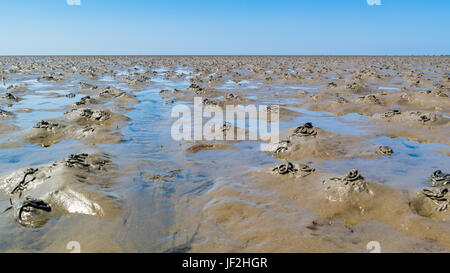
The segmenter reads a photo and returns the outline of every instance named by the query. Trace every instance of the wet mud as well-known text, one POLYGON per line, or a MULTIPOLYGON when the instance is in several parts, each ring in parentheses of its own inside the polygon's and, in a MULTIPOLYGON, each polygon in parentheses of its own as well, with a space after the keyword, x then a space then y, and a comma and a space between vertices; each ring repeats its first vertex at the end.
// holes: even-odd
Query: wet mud
MULTIPOLYGON (((93 57, 0 57, 0 68, 3 80, 0 84, 0 184, 0 252, 67 252, 67 242, 78 241, 83 252, 369 252, 368 242, 379 241, 382 252, 448 252, 450 248, 450 216, 448 187, 450 183, 450 98, 449 57, 440 57, 234 56, 155 56, 151 57, 125 56, 93 57), (250 140, 251 130, 237 120, 233 123, 216 117, 205 118, 215 128, 202 140, 175 140, 170 133, 175 120, 171 114, 172 108, 180 105, 192 109, 201 106, 204 111, 224 110, 228 106, 262 106, 270 113, 279 114, 280 138, 267 152, 259 149, 268 139, 250 140), (245 139, 231 139, 236 135, 244 135, 245 139)), ((269 115, 259 120, 273 121, 269 115)))

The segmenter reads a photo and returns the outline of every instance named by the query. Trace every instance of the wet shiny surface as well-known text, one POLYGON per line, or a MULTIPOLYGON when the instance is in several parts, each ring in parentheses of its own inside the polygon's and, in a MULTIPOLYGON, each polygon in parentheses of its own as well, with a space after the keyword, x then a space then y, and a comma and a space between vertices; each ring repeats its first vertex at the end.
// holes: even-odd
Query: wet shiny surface
MULTIPOLYGON (((274 229, 267 234, 283 231, 282 224, 293 225, 297 216, 299 223, 308 223, 315 218, 315 212, 286 201, 281 214, 272 217, 273 222, 259 221, 257 216, 274 213, 270 204, 284 195, 275 188, 261 186, 249 173, 261 171, 279 164, 279 160, 269 153, 260 152, 260 141, 244 141, 227 143, 237 149, 207 150, 191 154, 185 151, 192 143, 184 141, 178 142, 171 139, 170 128, 174 120, 169 116, 173 105, 186 104, 192 107, 194 94, 168 95, 159 94, 161 90, 187 90, 191 83, 197 83, 214 91, 203 96, 220 99, 227 93, 233 92, 245 98, 242 104, 277 104, 290 112, 281 116, 280 131, 310 122, 326 131, 360 138, 374 147, 388 144, 395 153, 390 157, 365 156, 332 160, 310 160, 313 166, 326 173, 344 174, 351 169, 358 169, 367 179, 401 190, 418 190, 426 185, 426 178, 436 169, 450 171, 448 135, 437 135, 443 141, 426 143, 408 139, 408 135, 395 135, 384 133, 370 118, 370 114, 349 111, 339 115, 333 111, 311 109, 310 95, 323 94, 332 97, 336 91, 330 91, 326 85, 334 78, 331 73, 319 72, 321 65, 327 66, 327 60, 301 58, 294 63, 304 80, 268 80, 262 71, 250 72, 250 68, 261 69, 275 65, 282 67, 294 66, 289 59, 279 58, 257 59, 219 58, 212 61, 207 58, 176 58, 112 57, 108 58, 44 58, 48 65, 64 75, 64 80, 56 82, 38 81, 46 69, 41 67, 18 73, 5 73, 7 79, 0 88, 0 95, 6 94, 8 85, 18 85, 28 89, 24 92, 12 92, 21 99, 17 102, 0 101, 0 109, 14 113, 14 117, 0 120, 0 126, 13 127, 0 135, 0 177, 17 169, 49 163, 62 159, 73 153, 90 153, 103 152, 110 155, 119 169, 105 177, 109 179, 108 192, 124 202, 120 212, 112 217, 95 217, 83 215, 71 215, 51 218, 43 227, 32 229, 23 228, 6 214, 0 216, 0 251, 47 251, 66 252, 66 244, 71 241, 80 241, 82 251, 93 252, 233 251, 336 251, 318 243, 317 249, 307 243, 304 249, 286 245, 289 240, 273 241, 274 237, 263 235, 253 244, 230 233, 244 232, 257 237, 268 224, 274 229), (28 143, 21 137, 40 120, 58 119, 85 95, 94 95, 100 91, 82 90, 78 85, 82 81, 102 87, 111 86, 136 96, 138 103, 124 103, 110 101, 95 107, 114 111, 131 119, 117 130, 124 137, 121 143, 87 143, 82 140, 66 139, 46 148, 28 143), (205 83, 215 68, 223 77, 209 85, 205 83), (85 68, 98 76, 92 79, 79 72, 85 68), (230 202, 225 207, 214 207, 215 202, 230 202), (141 83, 131 82, 141 76, 149 77, 141 83), (73 99, 65 96, 70 93, 77 94, 73 99), (238 71, 241 62, 247 64, 238 71), (315 72, 307 72, 310 66, 315 72), (164 103, 173 99, 173 104, 164 103)), ((373 92, 398 92, 404 80, 393 76, 380 80, 368 79, 373 92)), ((11 70, 20 62, 33 66, 38 59, 5 59, 0 59, 0 67, 11 70)), ((371 232, 393 229, 391 227, 369 228, 368 234, 361 231, 360 246, 353 248, 343 247, 342 251, 365 251, 363 242, 371 232)), ((336 244, 346 245, 343 232, 338 229, 331 232, 336 244)), ((413 241, 408 234, 393 250, 401 250, 413 241)), ((441 71, 448 67, 448 57, 441 60, 441 71)), ((0 201, 0 208, 9 206, 7 196, 0 201)), ((286 72, 282 69, 269 75, 274 78, 286 72)), ((350 60, 346 65, 351 69, 360 69, 350 60)), ((303 228, 304 237, 315 237, 303 228)), ((383 226, 387 223, 375 219, 376 225, 383 226)), ((396 106, 388 104, 382 110, 388 110, 396 106)), ((442 107, 441 112, 449 114, 450 109, 442 107)), ((445 79, 445 73, 433 73, 438 75, 445 79)), ((448 82, 443 90, 448 93, 448 82)), ((437 243, 435 247, 440 250, 441 244, 437 243)), ((382 64, 391 60, 379 60, 382 64)), ((357 64, 365 66, 364 60, 357 64)))

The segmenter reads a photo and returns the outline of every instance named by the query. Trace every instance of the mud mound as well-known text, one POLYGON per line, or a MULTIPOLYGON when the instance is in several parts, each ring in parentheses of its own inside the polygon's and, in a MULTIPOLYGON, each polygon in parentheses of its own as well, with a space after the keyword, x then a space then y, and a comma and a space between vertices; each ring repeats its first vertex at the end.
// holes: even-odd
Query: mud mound
POLYGON ((80 214, 101 217, 117 214, 120 203, 103 190, 104 186, 111 183, 108 179, 108 172, 115 169, 114 165, 106 155, 99 155, 79 154, 70 156, 64 160, 40 166, 18 170, 0 178, 0 191, 10 200, 11 206, 5 212, 12 211, 11 216, 20 224, 27 227, 39 227, 45 224, 51 217, 62 216, 67 216, 71 214, 80 214))
POLYGON ((272 149, 273 155, 280 159, 293 160, 332 159, 336 160, 337 159, 357 157, 364 157, 373 156, 373 150, 368 149, 369 145, 357 137, 341 135, 328 132, 314 126, 310 123, 305 123, 304 125, 291 129, 281 135, 283 140, 273 146, 272 149))

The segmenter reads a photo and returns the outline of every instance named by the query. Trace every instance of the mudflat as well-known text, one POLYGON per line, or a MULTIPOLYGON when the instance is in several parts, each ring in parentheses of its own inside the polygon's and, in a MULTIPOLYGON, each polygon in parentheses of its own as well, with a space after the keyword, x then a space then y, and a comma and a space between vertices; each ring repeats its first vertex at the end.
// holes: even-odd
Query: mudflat
POLYGON ((0 57, 0 211, 0 252, 68 252, 67 243, 74 241, 79 243, 83 252, 368 252, 368 243, 376 241, 384 252, 450 252, 450 195, 447 188, 450 183, 450 57, 340 56, 147 56, 75 57, 0 57), (194 98, 198 98, 205 109, 223 109, 228 105, 263 105, 279 114, 280 138, 267 152, 259 148, 265 140, 226 140, 230 134, 251 132, 237 124, 214 119, 222 140, 175 140, 171 130, 175 120, 170 112, 177 106, 196 107, 194 98))

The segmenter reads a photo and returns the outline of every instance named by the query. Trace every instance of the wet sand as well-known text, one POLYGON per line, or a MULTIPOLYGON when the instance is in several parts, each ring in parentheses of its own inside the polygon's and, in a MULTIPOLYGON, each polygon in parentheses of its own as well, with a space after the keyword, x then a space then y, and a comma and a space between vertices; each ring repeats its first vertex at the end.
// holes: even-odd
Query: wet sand
MULTIPOLYGON (((450 212, 447 185, 450 181, 450 157, 450 57, 240 57, 234 56, 186 57, 0 57, 0 204, 0 252, 68 252, 66 245, 71 241, 80 242, 82 252, 368 252, 367 243, 379 241, 382 252, 448 252, 450 248, 450 212), (203 97, 203 107, 224 107, 228 105, 280 105, 270 110, 280 113, 280 140, 270 152, 259 151, 262 141, 236 140, 175 141, 171 136, 171 108, 178 105, 194 106, 194 97, 203 97)), ((223 124, 217 121, 224 136, 233 132, 250 132, 236 124, 223 124)))

